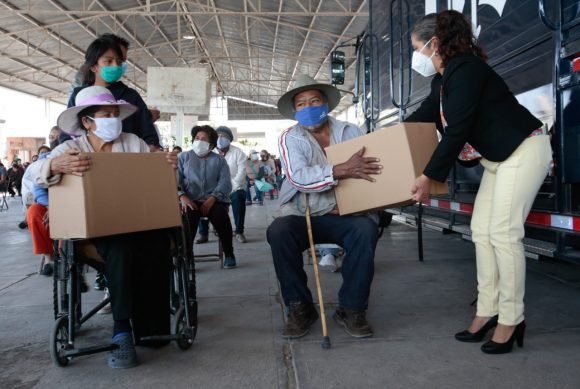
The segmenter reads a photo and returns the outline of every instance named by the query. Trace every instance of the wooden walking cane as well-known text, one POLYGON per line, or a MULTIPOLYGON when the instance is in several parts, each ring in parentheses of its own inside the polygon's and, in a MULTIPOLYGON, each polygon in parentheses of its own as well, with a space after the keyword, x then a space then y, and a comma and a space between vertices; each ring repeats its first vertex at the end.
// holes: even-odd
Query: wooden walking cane
POLYGON ((317 260, 314 244, 313 236, 312 232, 311 219, 308 194, 305 194, 306 208, 306 216, 307 230, 310 247, 310 253, 313 260, 313 264, 320 309, 321 322, 322 324, 323 339, 320 346, 324 349, 329 349, 331 346, 330 340, 327 331, 327 326, 322 292, 317 260))

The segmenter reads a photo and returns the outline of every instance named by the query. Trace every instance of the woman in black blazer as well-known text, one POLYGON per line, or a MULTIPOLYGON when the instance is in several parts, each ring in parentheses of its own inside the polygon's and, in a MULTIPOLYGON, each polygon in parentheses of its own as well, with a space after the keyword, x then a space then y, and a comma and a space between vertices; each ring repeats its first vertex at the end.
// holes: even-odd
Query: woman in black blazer
POLYGON ((406 121, 411 122, 435 122, 443 137, 423 173, 414 183, 412 190, 415 201, 428 200, 430 180, 444 182, 457 159, 470 163, 479 160, 485 169, 475 203, 471 224, 473 242, 476 247, 478 291, 477 313, 468 329, 455 335, 457 340, 467 342, 480 342, 490 329, 496 327, 491 339, 481 347, 483 352, 494 354, 511 352, 514 340, 522 347, 525 328, 524 316, 525 260, 523 245, 524 224, 535 197, 548 171, 551 159, 550 139, 541 129, 542 123, 525 108, 519 104, 502 79, 486 62, 487 57, 475 41, 470 23, 457 11, 445 11, 438 14, 427 15, 414 26, 411 39, 414 50, 412 68, 424 76, 436 75, 431 82, 431 94, 406 121))

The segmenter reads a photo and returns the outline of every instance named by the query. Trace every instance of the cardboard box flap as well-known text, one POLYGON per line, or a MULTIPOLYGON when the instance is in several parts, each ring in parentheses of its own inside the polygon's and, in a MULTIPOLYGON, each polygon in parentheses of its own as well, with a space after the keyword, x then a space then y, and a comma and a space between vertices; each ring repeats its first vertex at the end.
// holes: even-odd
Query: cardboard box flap
POLYGON ((73 235, 86 236, 87 232, 85 205, 86 203, 86 192, 83 188, 83 181, 81 177, 70 175, 62 175, 61 181, 58 185, 52 186, 49 190, 49 208, 50 232, 53 239, 61 237, 67 237, 73 235), (79 217, 67 217, 70 215, 79 215, 79 217), (68 192, 76 194, 71 196, 68 192))

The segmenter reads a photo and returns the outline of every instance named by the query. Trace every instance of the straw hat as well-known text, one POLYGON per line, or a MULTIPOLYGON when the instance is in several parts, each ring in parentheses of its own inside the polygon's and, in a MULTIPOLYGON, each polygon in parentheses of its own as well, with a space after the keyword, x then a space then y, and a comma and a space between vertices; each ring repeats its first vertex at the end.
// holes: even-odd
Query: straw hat
POLYGON ((122 120, 130 116, 137 111, 137 107, 123 100, 116 100, 112 93, 107 88, 100 86, 90 86, 79 91, 75 99, 75 106, 67 109, 58 116, 57 123, 59 128, 70 135, 77 136, 84 134, 84 130, 80 127, 78 113, 87 108, 93 106, 115 105, 119 107, 120 112, 119 117, 122 120))
POLYGON ((341 97, 340 91, 334 86, 327 84, 318 83, 311 77, 307 75, 298 75, 295 82, 293 89, 285 93, 278 101, 278 110, 283 117, 294 120, 295 113, 294 109, 293 98, 299 93, 308 90, 320 90, 327 98, 329 107, 329 111, 331 111, 339 104, 341 97))

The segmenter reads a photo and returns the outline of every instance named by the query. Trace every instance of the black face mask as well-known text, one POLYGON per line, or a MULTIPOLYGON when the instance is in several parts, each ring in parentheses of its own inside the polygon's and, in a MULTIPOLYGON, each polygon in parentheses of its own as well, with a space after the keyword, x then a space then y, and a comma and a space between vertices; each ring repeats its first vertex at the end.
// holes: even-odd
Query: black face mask
POLYGON ((59 144, 59 142, 57 138, 56 140, 50 141, 50 146, 51 150, 58 146, 59 144))

